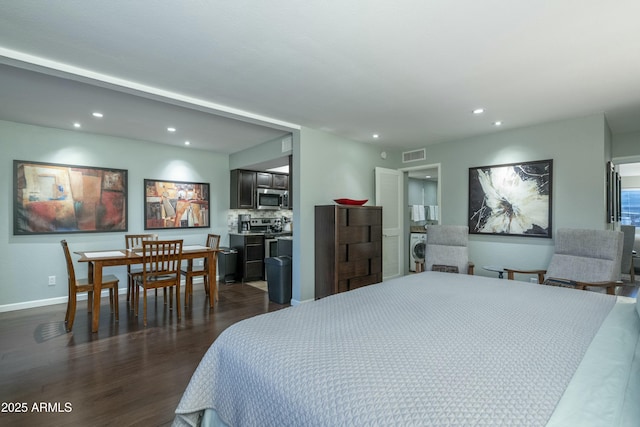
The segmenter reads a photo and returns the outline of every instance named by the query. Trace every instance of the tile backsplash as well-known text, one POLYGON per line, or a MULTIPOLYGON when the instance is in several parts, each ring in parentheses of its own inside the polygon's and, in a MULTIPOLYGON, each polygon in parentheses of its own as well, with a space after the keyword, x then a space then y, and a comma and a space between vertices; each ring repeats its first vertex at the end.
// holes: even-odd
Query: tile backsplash
POLYGON ((253 218, 281 218, 285 217, 290 221, 292 221, 293 213, 291 210, 284 209, 282 210, 255 210, 237 209, 229 210, 227 219, 228 229, 229 233, 236 233, 238 230, 238 216, 242 214, 249 214, 253 218))

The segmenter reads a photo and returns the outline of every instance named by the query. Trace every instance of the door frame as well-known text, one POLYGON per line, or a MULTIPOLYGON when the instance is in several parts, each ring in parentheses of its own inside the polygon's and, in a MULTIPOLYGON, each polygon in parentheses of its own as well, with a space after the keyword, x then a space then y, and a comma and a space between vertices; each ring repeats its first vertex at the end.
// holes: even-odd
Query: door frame
MULTIPOLYGON (((442 224, 443 213, 441 200, 442 188, 442 176, 441 163, 433 163, 431 164, 427 164, 398 168, 398 171, 403 172, 404 176, 404 185, 405 199, 408 203, 408 172, 417 170, 428 169, 437 169, 437 178, 438 182, 437 191, 437 201, 439 213, 438 223, 442 224)), ((405 235, 410 242, 409 211, 407 203, 406 213, 402 218, 402 228, 405 235)), ((405 247, 405 268, 405 276, 409 271, 410 249, 407 244, 405 247)))

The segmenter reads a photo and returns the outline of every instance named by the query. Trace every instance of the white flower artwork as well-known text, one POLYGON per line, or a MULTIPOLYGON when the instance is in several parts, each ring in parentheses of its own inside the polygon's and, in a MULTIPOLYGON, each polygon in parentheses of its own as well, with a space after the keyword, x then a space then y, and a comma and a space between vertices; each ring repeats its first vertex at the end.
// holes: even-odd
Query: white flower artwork
POLYGON ((552 160, 546 160, 514 164, 469 168, 469 232, 477 234, 500 234, 543 237, 551 237, 551 194, 552 160))

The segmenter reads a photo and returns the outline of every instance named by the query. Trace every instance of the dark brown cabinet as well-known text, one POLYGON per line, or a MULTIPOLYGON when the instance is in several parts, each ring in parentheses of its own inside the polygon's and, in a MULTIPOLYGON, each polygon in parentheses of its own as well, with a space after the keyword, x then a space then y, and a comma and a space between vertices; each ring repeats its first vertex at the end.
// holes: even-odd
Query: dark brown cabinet
POLYGON ((264 258, 265 254, 264 241, 264 236, 256 234, 230 234, 230 246, 238 251, 237 259, 238 261, 237 276, 237 280, 245 281, 254 280, 264 280, 264 258))
POLYGON ((263 172, 257 172, 256 175, 256 187, 259 188, 273 188, 273 176, 271 173, 263 172))
POLYGON ((284 190, 288 190, 289 188, 289 177, 288 175, 280 174, 273 174, 272 177, 272 188, 277 189, 284 190))
POLYGON ((230 209, 256 209, 256 190, 260 188, 265 188, 283 190, 288 190, 289 184, 289 176, 285 174, 271 173, 237 169, 231 171, 230 186, 230 209))
POLYGON ((231 186, 230 191, 230 209, 255 209, 256 205, 256 172, 244 170, 232 170, 230 182, 231 186))
POLYGON ((350 290, 382 281, 382 208, 374 206, 353 206, 327 205, 315 207, 315 297, 320 298, 333 294, 350 290))
POLYGON ((283 190, 288 190, 289 178, 286 174, 273 173, 263 172, 256 172, 256 188, 269 188, 283 190))

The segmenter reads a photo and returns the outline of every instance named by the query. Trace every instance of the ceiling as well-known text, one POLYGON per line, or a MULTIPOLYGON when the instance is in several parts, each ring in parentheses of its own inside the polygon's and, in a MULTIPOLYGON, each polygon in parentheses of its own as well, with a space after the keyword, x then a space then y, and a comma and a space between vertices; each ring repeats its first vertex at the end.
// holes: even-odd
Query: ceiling
POLYGON ((73 122, 81 122, 80 131, 179 145, 189 139, 191 147, 230 154, 283 136, 302 126, 391 149, 411 150, 431 144, 591 114, 605 114, 614 135, 640 131, 640 56, 638 52, 640 4, 637 0, 595 1, 514 2, 507 0, 396 0, 368 0, 305 2, 286 0, 267 2, 253 0, 192 2, 58 0, 54 2, 27 0, 3 3, 0 22, 0 119, 73 130, 73 122), (94 109, 104 113, 102 120, 90 117, 94 109), (475 115, 471 111, 482 106, 484 113, 475 115), (166 132, 169 125, 177 128, 175 133, 166 132))

